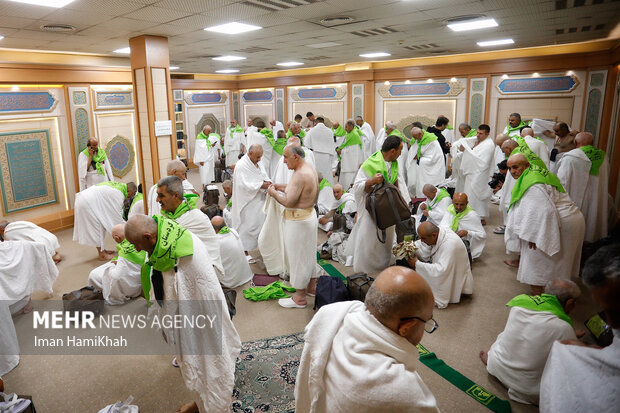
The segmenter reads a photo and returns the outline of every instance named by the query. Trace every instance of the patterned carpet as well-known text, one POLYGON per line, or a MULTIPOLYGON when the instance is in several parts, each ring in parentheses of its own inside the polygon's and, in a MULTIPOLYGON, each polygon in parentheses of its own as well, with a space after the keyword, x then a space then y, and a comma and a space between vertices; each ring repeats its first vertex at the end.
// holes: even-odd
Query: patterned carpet
POLYGON ((236 381, 233 393, 233 412, 251 413, 255 412, 288 413, 294 412, 294 394, 295 380, 303 347, 303 332, 294 334, 244 342, 236 366, 236 381))

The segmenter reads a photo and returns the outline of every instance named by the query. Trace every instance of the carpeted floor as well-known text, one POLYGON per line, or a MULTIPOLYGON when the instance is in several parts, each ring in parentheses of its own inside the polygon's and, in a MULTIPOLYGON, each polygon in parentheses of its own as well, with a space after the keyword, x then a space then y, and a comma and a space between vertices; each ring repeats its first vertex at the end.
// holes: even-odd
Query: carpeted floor
MULTIPOLYGON (((4 377, 6 390, 32 395, 38 411, 44 413, 95 412, 107 405, 132 395, 143 413, 173 413, 179 405, 190 400, 179 371, 173 367, 169 356, 22 356, 20 365, 4 377)), ((435 309, 434 317, 440 326, 436 332, 424 336, 422 344, 433 351, 449 365, 499 397, 508 400, 507 391, 498 381, 488 375, 478 356, 480 349, 487 350, 503 328, 509 312, 504 304, 518 294, 527 293, 528 288, 516 281, 516 271, 502 263, 506 258, 502 236, 493 234, 491 230, 500 223, 501 215, 493 205, 486 229, 488 237, 484 254, 473 263, 474 293, 471 298, 442 310, 435 309)), ((237 311, 234 322, 243 342, 300 333, 313 316, 312 299, 306 309, 284 310, 275 301, 263 302, 251 302, 243 298, 241 290, 248 285, 238 288, 237 311)), ((72 229, 58 233, 63 260, 59 265, 60 275, 54 286, 53 297, 57 299, 64 293, 86 285, 89 272, 98 265, 95 249, 81 246, 72 241, 72 229)), ((436 397, 442 412, 482 412, 489 411, 421 363, 418 372, 436 397)), ((572 316, 575 326, 583 329, 583 321, 597 311, 587 291, 582 287, 583 294, 572 316)), ((279 393, 264 391, 265 400, 251 400, 252 404, 286 405, 278 399, 279 393)), ((513 412, 537 412, 535 407, 512 403, 513 412)), ((188 178, 199 188, 198 171, 192 170, 188 178)), ((336 263, 335 267, 345 274, 352 274, 352 268, 346 268, 336 263)), ((239 394, 238 403, 250 403, 247 394, 239 394)), ((238 375, 237 384, 251 379, 244 375, 238 375)), ((325 234, 319 231, 319 242, 325 241, 325 234)), ((108 237, 108 248, 114 248, 114 241, 108 237)), ((290 377, 282 378, 278 385, 283 385, 290 377)), ((267 387, 277 386, 274 380, 267 387)), ((252 360, 252 365, 256 366, 257 360, 252 360)), ((247 342, 244 349, 253 344, 247 342)))

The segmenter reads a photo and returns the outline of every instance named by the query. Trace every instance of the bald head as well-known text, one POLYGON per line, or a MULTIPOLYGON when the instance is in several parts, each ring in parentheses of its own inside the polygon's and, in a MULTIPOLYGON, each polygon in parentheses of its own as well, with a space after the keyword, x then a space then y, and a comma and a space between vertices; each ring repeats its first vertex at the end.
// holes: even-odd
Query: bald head
POLYGON ((435 198, 437 192, 437 188, 433 185, 429 184, 425 184, 423 188, 423 193, 427 198, 431 200, 435 198))
POLYGON ((418 234, 422 242, 423 242, 427 245, 431 246, 436 245, 439 232, 439 227, 428 221, 424 221, 426 222, 421 223, 418 229, 418 234))
POLYGON ((530 136, 534 137, 534 131, 532 128, 528 127, 524 128, 523 129, 521 132, 521 137, 530 136))
POLYGON ((464 211, 468 204, 468 197, 465 193, 459 192, 460 193, 455 193, 452 199, 453 201, 453 205, 455 209, 456 212, 459 213, 464 211))
POLYGON ((430 286, 419 274, 408 268, 396 266, 391 266, 380 273, 366 295, 365 304, 370 313, 380 322, 395 333, 405 338, 415 345, 420 341, 424 330, 422 322, 411 318, 415 316, 427 320, 432 318, 432 314, 434 299, 430 286), (416 326, 415 332, 410 328, 416 326), (406 321, 400 320, 407 317, 406 321))
POLYGON ((114 240, 118 243, 122 242, 125 238, 125 224, 116 224, 112 229, 111 233, 114 240))
POLYGON ((217 233, 226 225, 224 220, 223 217, 219 216, 214 216, 211 220, 212 225, 216 233, 217 233))
POLYGON ((509 157, 507 163, 508 168, 511 175, 515 180, 519 178, 525 169, 526 169, 530 166, 529 162, 524 154, 519 153, 509 157))
POLYGON ((515 149, 519 146, 517 141, 516 141, 512 139, 506 139, 501 146, 501 151, 505 154, 508 158, 514 150, 515 149))
POLYGON ((138 251, 146 251, 151 254, 157 242, 157 222, 152 218, 142 214, 131 216, 125 225, 125 237, 129 242, 135 246, 138 251))
POLYGON ((576 135, 575 140, 575 144, 577 148, 590 145, 593 145, 594 141, 594 138, 592 134, 588 132, 581 132, 576 135))
POLYGON ((509 135, 503 134, 498 134, 495 139, 495 142, 497 146, 501 147, 503 143, 509 139, 510 139, 509 135))
POLYGON ((173 175, 178 176, 181 180, 185 179, 186 167, 184 163, 180 160, 179 159, 175 159, 168 162, 166 167, 167 175, 171 176, 173 175), (182 177, 178 175, 183 175, 183 177, 182 177))
POLYGON ((336 200, 340 200, 344 192, 344 189, 342 185, 338 183, 339 184, 335 184, 333 188, 333 193, 336 200))
POLYGON ((257 144, 254 144, 249 147, 247 155, 256 166, 261 159, 263 155, 263 149, 261 145, 257 144))

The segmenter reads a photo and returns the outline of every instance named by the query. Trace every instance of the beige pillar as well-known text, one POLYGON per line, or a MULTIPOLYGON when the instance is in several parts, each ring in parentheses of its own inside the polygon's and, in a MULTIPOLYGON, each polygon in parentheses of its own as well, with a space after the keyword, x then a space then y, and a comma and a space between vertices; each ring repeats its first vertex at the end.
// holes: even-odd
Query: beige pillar
POLYGON ((168 39, 164 37, 144 35, 129 39, 131 54, 131 65, 134 91, 136 98, 136 104, 135 108, 138 121, 138 148, 143 189, 145 196, 145 202, 149 190, 161 177, 166 176, 166 165, 169 160, 176 158, 176 138, 169 67, 168 39), (156 121, 159 129, 169 122, 171 128, 168 132, 156 131, 156 121))

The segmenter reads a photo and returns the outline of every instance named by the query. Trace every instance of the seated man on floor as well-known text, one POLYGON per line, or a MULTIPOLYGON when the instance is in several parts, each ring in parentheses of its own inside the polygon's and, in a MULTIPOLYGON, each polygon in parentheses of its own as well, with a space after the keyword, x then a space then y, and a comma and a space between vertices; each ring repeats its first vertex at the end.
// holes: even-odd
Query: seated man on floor
POLYGON ((419 205, 415 218, 417 227, 423 222, 427 221, 436 225, 440 224, 448 208, 452 204, 452 200, 447 190, 443 188, 439 188, 429 184, 425 184, 423 188, 423 192, 427 199, 419 205))
POLYGON ((437 226, 429 222, 423 222, 418 229, 419 240, 415 242, 418 249, 415 257, 407 261, 410 267, 418 272, 430 285, 438 308, 445 308, 450 303, 459 303, 462 294, 472 294, 473 280, 468 256, 466 248, 460 237, 449 228, 437 226))
POLYGON ((119 224, 112 228, 112 236, 117 243, 118 257, 111 261, 92 270, 88 279, 88 285, 102 290, 104 298, 109 305, 118 305, 123 304, 131 298, 139 296, 142 290, 141 277, 141 270, 143 265, 145 265, 146 254, 144 251, 138 252, 133 245, 126 240, 124 231, 125 225, 119 224))
POLYGON ((222 189, 224 193, 225 200, 227 200, 226 206, 222 207, 222 206, 219 207, 227 227, 231 228, 233 227, 232 218, 232 191, 233 185, 231 180, 225 180, 222 184, 222 189))
POLYGON ((326 179, 323 176, 320 172, 317 172, 318 179, 319 183, 319 193, 316 204, 317 210, 319 216, 327 214, 330 210, 335 200, 333 192, 333 187, 331 183, 326 179))
POLYGON ((473 259, 478 258, 481 254, 485 246, 486 240, 486 233, 483 227, 479 216, 468 203, 468 198, 466 193, 455 193, 452 199, 452 205, 449 206, 439 226, 451 228, 461 239, 468 242, 471 253, 473 259))
POLYGON ((580 294, 579 286, 569 280, 557 279, 549 282, 545 288, 545 293, 540 296, 519 295, 505 305, 511 308, 504 331, 500 333, 488 352, 480 351, 481 361, 487 366, 487 371, 508 387, 508 394, 511 399, 521 403, 539 405, 540 382, 550 350, 556 340, 577 339, 570 316, 566 315, 573 309, 580 294))
POLYGON ((578 340, 571 340, 554 343, 543 372, 540 388, 540 412, 618 412, 620 381, 620 244, 616 243, 601 248, 586 261, 582 274, 582 280, 589 290, 596 307, 603 308, 606 322, 612 330, 614 338, 610 345, 603 348, 586 346, 578 340))
POLYGON ((220 252, 222 264, 224 268, 224 275, 220 278, 220 283, 225 287, 234 288, 243 284, 251 280, 253 275, 244 253, 243 246, 237 232, 233 229, 226 226, 224 218, 220 216, 214 216, 211 220, 214 229, 218 236, 220 247, 220 252))
POLYGON ((295 410, 299 413, 353 412, 357 413, 386 412, 394 413, 409 412, 438 412, 436 400, 417 372, 419 364, 416 346, 421 340, 425 331, 430 334, 438 327, 433 318, 433 295, 429 286, 420 275, 404 267, 392 266, 383 271, 369 289, 364 303, 357 301, 347 301, 321 307, 305 329, 305 342, 296 378, 295 395, 295 410))
POLYGON ((333 190, 335 201, 329 211, 325 215, 319 216, 319 228, 326 232, 332 231, 334 214, 343 214, 346 218, 346 232, 349 232, 353 226, 354 216, 357 210, 355 199, 352 193, 346 192, 340 184, 335 184, 333 190))
POLYGON ((13 241, 18 241, 40 242, 44 244, 48 252, 56 264, 57 264, 63 259, 57 251, 60 247, 57 237, 55 235, 31 222, 27 221, 17 221, 11 222, 4 220, 0 222, 0 240, 13 241))

